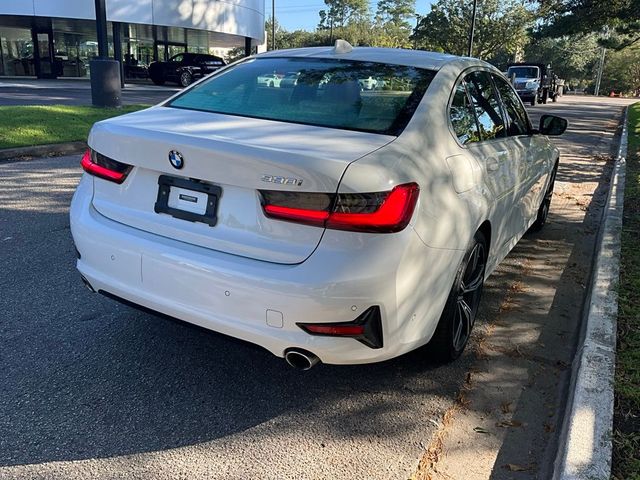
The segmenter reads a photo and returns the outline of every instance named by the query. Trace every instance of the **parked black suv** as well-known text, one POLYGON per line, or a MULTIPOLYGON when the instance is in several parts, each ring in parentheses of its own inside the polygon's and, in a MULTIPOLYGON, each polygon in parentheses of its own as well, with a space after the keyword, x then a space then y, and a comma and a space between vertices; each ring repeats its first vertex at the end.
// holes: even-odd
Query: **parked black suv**
POLYGON ((152 62, 148 67, 149 76, 155 85, 162 85, 167 81, 175 82, 184 87, 188 86, 195 80, 216 70, 225 65, 224 59, 215 56, 206 54, 184 53, 175 55, 165 62, 152 62))

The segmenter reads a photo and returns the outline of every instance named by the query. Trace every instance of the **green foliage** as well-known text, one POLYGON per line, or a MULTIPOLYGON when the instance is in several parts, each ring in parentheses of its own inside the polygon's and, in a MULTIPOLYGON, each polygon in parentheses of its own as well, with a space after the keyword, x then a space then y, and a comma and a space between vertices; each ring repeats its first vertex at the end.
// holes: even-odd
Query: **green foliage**
MULTIPOLYGON (((480 0, 478 4, 473 56, 490 61, 499 56, 513 56, 522 51, 528 40, 528 28, 532 26, 535 19, 534 13, 524 0, 480 0)), ((461 55, 467 55, 467 45, 472 15, 472 2, 465 0, 439 0, 431 5, 431 11, 420 20, 413 37, 419 48, 461 55)))
POLYGON ((94 123, 101 120, 142 109, 148 107, 143 105, 133 105, 125 106, 119 109, 82 106, 52 105, 48 106, 0 106, 0 148, 10 148, 78 141, 86 141, 89 130, 94 123))
POLYGON ((636 95, 640 95, 640 45, 634 45, 619 51, 608 50, 605 59, 605 64, 601 86, 601 93, 606 94, 612 91, 626 93, 636 95))
POLYGON ((525 48, 524 58, 528 61, 551 64, 554 71, 559 77, 576 84, 586 79, 591 80, 592 72, 597 65, 601 51, 598 45, 598 37, 594 34, 577 34, 558 38, 545 37, 541 38, 535 38, 525 48))
POLYGON ((368 16, 369 10, 369 4, 367 0, 324 0, 325 4, 328 8, 319 12, 320 18, 318 29, 321 30, 344 27, 351 22, 357 22, 368 16))
POLYGON ((629 108, 629 146, 627 162, 621 253, 621 266, 618 317, 618 342, 616 355, 615 404, 615 413, 613 443, 613 480, 640 479, 640 292, 640 247, 638 243, 638 233, 640 229, 640 102, 629 108))
POLYGON ((410 21, 415 15, 415 0, 379 0, 375 17, 375 40, 373 43, 379 46, 397 48, 409 48, 411 45, 412 26, 410 21))
POLYGON ((552 36, 556 37, 580 33, 599 32, 605 29, 612 29, 625 37, 614 37, 602 42, 610 48, 621 49, 640 40, 640 0, 540 0, 542 10, 545 15, 541 19, 545 20, 537 27, 537 35, 542 36, 552 36))

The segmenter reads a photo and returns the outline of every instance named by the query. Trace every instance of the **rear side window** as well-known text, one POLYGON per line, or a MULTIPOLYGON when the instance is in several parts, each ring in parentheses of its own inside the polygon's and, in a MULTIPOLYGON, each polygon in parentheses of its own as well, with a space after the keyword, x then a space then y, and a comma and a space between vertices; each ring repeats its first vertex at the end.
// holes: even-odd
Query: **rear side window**
POLYGON ((466 91, 465 81, 463 81, 456 87, 450 109, 449 115, 455 133, 460 143, 464 145, 475 142, 480 140, 478 129, 473 108, 466 91))
POLYGON ((507 126, 506 127, 508 136, 527 135, 529 131, 529 123, 527 114, 517 94, 505 80, 497 76, 493 76, 495 84, 500 94, 505 109, 507 126))
POLYGON ((183 93, 167 105, 172 107, 279 121, 392 135, 399 135, 409 122, 435 74, 430 70, 398 65, 346 60, 282 57, 278 58, 257 58, 240 63, 217 74, 183 93), (258 77, 270 76, 277 75, 282 81, 271 84, 258 81, 258 77))
POLYGON ((477 71, 466 76, 465 79, 478 122, 479 127, 482 140, 489 140, 506 136, 506 132, 499 100, 492 83, 490 73, 482 71, 477 71))

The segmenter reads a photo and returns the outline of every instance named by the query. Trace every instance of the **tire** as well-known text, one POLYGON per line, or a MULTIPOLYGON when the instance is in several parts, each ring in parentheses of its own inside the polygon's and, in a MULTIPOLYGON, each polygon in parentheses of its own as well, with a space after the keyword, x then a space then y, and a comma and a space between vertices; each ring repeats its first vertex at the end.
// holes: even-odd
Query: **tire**
POLYGON ((465 254, 456 274, 454 282, 448 297, 436 330, 431 340, 427 346, 429 356, 438 362, 445 363, 453 361, 461 355, 470 337, 477 313, 483 288, 488 249, 487 240, 481 232, 476 232, 470 246, 465 254))
POLYGON ((193 75, 187 70, 181 72, 179 78, 179 82, 180 86, 184 87, 188 87, 193 81, 193 75))
POLYGON ((550 208, 557 171, 558 166, 557 163, 551 174, 551 179, 548 187, 544 197, 539 207, 536 219, 529 229, 529 232, 537 232, 541 230, 546 223, 548 215, 550 208))
POLYGON ((537 102, 537 94, 535 94, 531 100, 530 103, 531 106, 536 106, 537 102))
POLYGON ((274 83, 272 80, 269 84, 269 87, 272 88, 274 87, 274 83))
POLYGON ((165 84, 165 79, 161 77, 157 76, 152 76, 151 79, 154 84, 160 86, 165 84))
POLYGON ((558 99, 559 94, 556 93, 552 98, 552 102, 555 103, 559 100, 558 99))
POLYGON ((543 92, 542 100, 541 104, 547 104, 548 98, 548 92, 546 91, 543 92))

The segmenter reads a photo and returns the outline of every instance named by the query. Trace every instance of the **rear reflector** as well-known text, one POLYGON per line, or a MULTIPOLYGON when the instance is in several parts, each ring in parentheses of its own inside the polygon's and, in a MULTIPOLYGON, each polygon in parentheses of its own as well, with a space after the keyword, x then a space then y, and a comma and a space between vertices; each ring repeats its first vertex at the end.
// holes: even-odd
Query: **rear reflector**
POLYGON ((261 191, 263 208, 266 216, 272 218, 332 229, 367 232, 390 233, 401 231, 408 225, 412 217, 419 194, 419 188, 416 182, 397 186, 389 192, 380 192, 357 194, 337 194, 285 192, 279 191, 261 191))
POLYGON ((311 335, 354 338, 372 349, 378 349, 383 347, 383 340, 380 306, 372 306, 364 312, 355 320, 351 322, 325 323, 296 323, 299 327, 311 335))
POLYGON ((133 166, 122 163, 107 157, 91 149, 88 149, 83 156, 81 162, 81 166, 87 173, 119 184, 123 183, 133 166))

